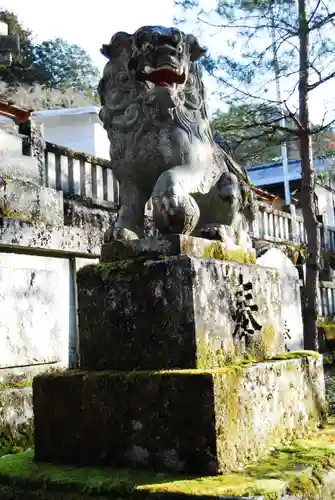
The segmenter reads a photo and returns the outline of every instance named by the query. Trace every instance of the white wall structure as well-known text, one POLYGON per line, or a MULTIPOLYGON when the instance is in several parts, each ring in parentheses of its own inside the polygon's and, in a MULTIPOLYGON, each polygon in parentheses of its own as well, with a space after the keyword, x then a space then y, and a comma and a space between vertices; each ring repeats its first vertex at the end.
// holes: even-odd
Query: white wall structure
POLYGON ((319 212, 324 218, 324 222, 327 226, 334 227, 335 225, 335 196, 333 190, 327 188, 318 184, 316 184, 315 188, 315 192, 318 198, 318 204, 319 212))
POLYGON ((65 258, 54 258, 20 254, 21 255, 0 253, 0 305, 1 309, 0 328, 0 368, 49 363, 61 363, 64 367, 69 364, 70 300, 69 260, 65 258))
POLYGON ((51 143, 66 147, 73 150, 109 160, 109 141, 106 133, 99 118, 100 106, 89 106, 78 108, 64 108, 48 110, 35 111, 32 115, 32 120, 44 125, 45 140, 51 143))

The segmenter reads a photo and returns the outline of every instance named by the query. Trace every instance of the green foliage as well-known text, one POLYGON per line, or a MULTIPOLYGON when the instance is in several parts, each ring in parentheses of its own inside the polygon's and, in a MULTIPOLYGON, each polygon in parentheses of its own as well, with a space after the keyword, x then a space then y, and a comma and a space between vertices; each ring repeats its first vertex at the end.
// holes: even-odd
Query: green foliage
POLYGON ((31 31, 24 28, 15 14, 0 8, 0 20, 8 24, 8 31, 10 35, 19 35, 20 39, 21 51, 20 55, 14 56, 12 66, 0 68, 0 97, 28 108, 45 108, 78 106, 98 102, 96 89, 100 75, 91 58, 86 51, 77 45, 68 43, 60 38, 44 41, 38 44, 34 43, 31 31))
MULTIPOLYGON (((194 15, 197 24, 211 35, 220 35, 220 43, 213 46, 213 53, 208 53, 202 61, 202 65, 208 73, 214 77, 219 85, 218 95, 227 103, 236 107, 245 105, 278 108, 275 83, 277 77, 282 84, 283 98, 288 105, 282 111, 290 125, 285 132, 293 135, 296 142, 301 127, 296 119, 297 114, 289 98, 297 92, 299 76, 299 37, 302 26, 299 22, 296 3, 292 0, 279 0, 272 2, 265 0, 216 0, 212 9, 206 9, 206 2, 185 0, 175 2, 184 13, 184 19, 178 18, 176 23, 188 21, 190 10, 194 15)), ((310 13, 306 19, 312 42, 310 49, 310 91, 335 75, 335 61, 333 55, 335 48, 332 23, 334 18, 329 0, 322 3, 312 0, 309 6, 310 13)), ((283 132, 278 113, 272 119, 273 126, 283 132)), ((277 142, 278 136, 272 138, 273 132, 266 130, 264 142, 270 137, 270 143, 277 142)), ((255 129, 256 133, 262 125, 268 126, 268 117, 263 116, 255 129)), ((312 126, 310 133, 315 133, 312 126)))
MULTIPOLYGON (((292 119, 286 121, 286 127, 292 130, 292 134, 278 129, 276 125, 281 117, 277 107, 260 102, 252 104, 231 105, 228 111, 224 112, 218 109, 214 114, 211 125, 213 130, 223 135, 230 143, 236 160, 246 167, 258 164, 270 163, 278 160, 281 155, 280 145, 285 140, 287 145, 288 159, 293 160, 299 159, 299 139, 294 135, 295 125, 292 119), (277 114, 277 120, 273 117, 277 114)), ((313 135, 313 149, 315 157, 332 157, 335 152, 335 134, 330 130, 324 130, 313 135)), ((320 181, 327 181, 325 173, 320 174, 320 181)))
POLYGON ((20 55, 13 55, 13 62, 11 66, 5 67, 0 67, 0 79, 9 84, 14 84, 17 82, 25 82, 26 84, 30 84, 36 81, 39 81, 39 75, 32 66, 32 60, 29 52, 32 44, 31 39, 32 35, 30 31, 23 28, 16 15, 13 13, 0 8, 0 21, 5 22, 8 26, 8 35, 17 35, 20 37, 21 51, 20 55))
POLYGON ((214 115, 212 125, 214 131, 221 133, 231 142, 232 148, 237 161, 247 167, 251 165, 274 162, 281 154, 280 145, 284 138, 288 140, 289 152, 289 157, 294 160, 297 156, 296 145, 293 138, 275 128, 272 117, 275 112, 275 108, 270 106, 259 104, 252 104, 250 105, 243 104, 239 105, 232 105, 226 114, 218 109, 214 115))
POLYGON ((93 61, 86 51, 77 45, 70 44, 59 38, 45 41, 40 44, 32 45, 31 50, 31 55, 36 69, 40 72, 45 83, 48 86, 59 89, 71 87, 83 91, 87 89, 94 89, 98 86, 99 73, 98 69, 94 67, 93 61))

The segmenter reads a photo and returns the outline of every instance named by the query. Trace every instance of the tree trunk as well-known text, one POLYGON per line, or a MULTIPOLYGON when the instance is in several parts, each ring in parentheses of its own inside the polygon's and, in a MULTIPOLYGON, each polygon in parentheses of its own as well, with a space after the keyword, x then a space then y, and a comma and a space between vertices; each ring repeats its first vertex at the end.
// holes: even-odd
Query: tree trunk
POLYGON ((299 116, 301 125, 300 146, 300 155, 302 175, 302 192, 301 201, 305 227, 307 235, 307 244, 306 281, 304 285, 302 306, 302 310, 304 327, 304 348, 318 351, 317 316, 317 296, 319 261, 320 261, 320 243, 314 196, 315 176, 313 165, 312 140, 310 129, 309 106, 308 100, 309 86, 309 34, 308 17, 306 0, 299 0, 299 116))

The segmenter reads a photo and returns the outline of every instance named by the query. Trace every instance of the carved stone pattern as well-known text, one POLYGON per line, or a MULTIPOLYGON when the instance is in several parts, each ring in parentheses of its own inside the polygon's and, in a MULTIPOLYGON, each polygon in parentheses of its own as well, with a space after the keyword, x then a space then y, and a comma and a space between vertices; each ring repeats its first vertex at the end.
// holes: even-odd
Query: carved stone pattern
POLYGON ((244 283, 243 275, 241 273, 238 278, 239 282, 235 293, 236 307, 235 313, 233 314, 233 318, 236 323, 236 326, 233 334, 234 338, 240 341, 244 340, 247 345, 248 341, 248 338, 256 333, 256 331, 261 331, 262 327, 255 319, 252 313, 254 311, 258 311, 258 306, 251 303, 253 299, 253 286, 251 282, 244 283))

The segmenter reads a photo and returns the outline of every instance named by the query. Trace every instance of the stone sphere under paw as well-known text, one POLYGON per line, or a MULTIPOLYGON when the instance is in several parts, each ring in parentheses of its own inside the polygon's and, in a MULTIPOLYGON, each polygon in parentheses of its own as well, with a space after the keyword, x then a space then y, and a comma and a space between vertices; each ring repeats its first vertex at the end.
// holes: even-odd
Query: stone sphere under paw
POLYGON ((198 222, 200 215, 199 207, 193 197, 186 195, 182 196, 170 196, 172 195, 153 198, 153 216, 155 225, 161 234, 191 234, 198 222))

